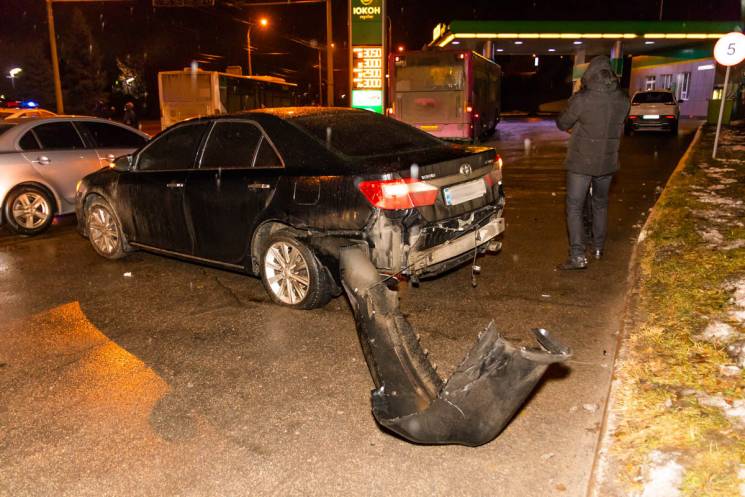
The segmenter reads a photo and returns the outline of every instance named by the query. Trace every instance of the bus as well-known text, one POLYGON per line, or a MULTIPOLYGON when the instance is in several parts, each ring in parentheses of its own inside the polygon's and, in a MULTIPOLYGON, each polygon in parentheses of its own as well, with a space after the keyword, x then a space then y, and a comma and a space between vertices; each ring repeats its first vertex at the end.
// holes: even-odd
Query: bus
POLYGON ((296 85, 281 78, 266 76, 245 76, 214 71, 193 70, 187 67, 183 71, 163 71, 158 73, 158 82, 162 129, 182 120, 193 117, 228 113, 266 107, 284 107, 296 105, 296 85))
POLYGON ((501 107, 501 88, 502 72, 498 64, 472 51, 466 50, 425 50, 404 52, 391 55, 389 61, 389 105, 387 112, 390 116, 444 139, 461 140, 476 142, 493 134, 500 119, 501 107))

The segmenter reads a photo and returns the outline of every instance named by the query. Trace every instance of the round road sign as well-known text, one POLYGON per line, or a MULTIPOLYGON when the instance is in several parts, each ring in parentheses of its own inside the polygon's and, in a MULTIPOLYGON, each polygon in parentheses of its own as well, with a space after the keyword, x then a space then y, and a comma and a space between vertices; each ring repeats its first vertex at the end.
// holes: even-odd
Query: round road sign
POLYGON ((714 57, 719 64, 726 66, 733 66, 745 60, 745 34, 738 32, 732 32, 725 35, 718 40, 714 48, 714 57))

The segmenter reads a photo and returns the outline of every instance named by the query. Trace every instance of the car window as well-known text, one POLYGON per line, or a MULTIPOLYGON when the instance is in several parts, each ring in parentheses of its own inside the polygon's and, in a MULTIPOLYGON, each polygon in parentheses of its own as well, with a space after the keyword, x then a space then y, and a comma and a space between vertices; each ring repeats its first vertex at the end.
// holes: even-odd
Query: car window
POLYGON ((359 111, 342 113, 318 113, 297 116, 289 121, 307 132, 328 147, 346 156, 369 156, 387 153, 401 153, 433 147, 444 146, 443 142, 429 134, 401 122, 370 112, 359 111))
POLYGON ((27 131, 19 141, 19 145, 21 149, 25 151, 38 150, 41 148, 37 140, 32 131, 27 131))
POLYGON ((94 140, 94 143, 97 148, 138 148, 147 142, 145 138, 133 132, 122 127, 107 123, 86 121, 79 121, 75 124, 86 130, 94 140))
POLYGON ((256 154, 257 146, 262 137, 260 129, 252 123, 240 122, 217 122, 208 138, 201 164, 201 168, 251 168, 256 154))
POLYGON ((137 165, 138 170, 173 170, 190 169, 194 167, 197 151, 207 128, 208 123, 197 123, 178 126, 168 131, 157 138, 139 154, 137 165))
POLYGON ((645 92, 641 93, 637 93, 633 98, 632 104, 658 103, 671 105, 675 103, 673 97, 672 93, 668 92, 645 92))
POLYGON ((70 122, 55 122, 35 126, 33 130, 40 142, 43 149, 48 150, 71 149, 83 149, 84 145, 79 135, 70 122))
POLYGON ((266 138, 263 138, 257 155, 254 167, 259 168, 280 168, 283 166, 281 161, 274 149, 266 138))

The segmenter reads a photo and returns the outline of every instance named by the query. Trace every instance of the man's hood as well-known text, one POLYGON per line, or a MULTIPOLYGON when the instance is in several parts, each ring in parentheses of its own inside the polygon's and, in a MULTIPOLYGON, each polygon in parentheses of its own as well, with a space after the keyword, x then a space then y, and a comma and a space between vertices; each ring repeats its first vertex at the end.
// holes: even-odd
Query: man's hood
POLYGON ((596 56, 590 62, 581 79, 583 86, 591 90, 602 91, 610 91, 615 90, 618 86, 618 81, 611 67, 610 60, 607 56, 596 56))

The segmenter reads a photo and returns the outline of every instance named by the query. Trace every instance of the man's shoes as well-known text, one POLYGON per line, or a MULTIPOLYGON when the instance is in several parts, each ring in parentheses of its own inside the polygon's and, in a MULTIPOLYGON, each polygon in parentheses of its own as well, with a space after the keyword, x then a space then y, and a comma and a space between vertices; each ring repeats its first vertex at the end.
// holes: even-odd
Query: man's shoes
POLYGON ((586 257, 582 256, 570 256, 566 261, 556 267, 561 270, 577 270, 586 269, 588 264, 586 257))
POLYGON ((595 260, 599 260, 602 259, 603 255, 604 254, 602 249, 594 249, 592 252, 592 256, 595 260))

